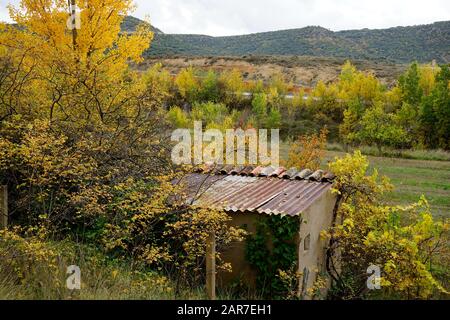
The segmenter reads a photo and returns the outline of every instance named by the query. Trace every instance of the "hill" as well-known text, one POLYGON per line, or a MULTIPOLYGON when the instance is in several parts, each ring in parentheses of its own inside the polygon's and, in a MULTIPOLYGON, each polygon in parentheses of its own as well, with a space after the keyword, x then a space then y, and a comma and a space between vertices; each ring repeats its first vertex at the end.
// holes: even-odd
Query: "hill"
MULTIPOLYGON (((147 52, 147 56, 171 56, 175 55, 192 56, 236 56, 249 55, 306 56, 335 57, 368 60, 374 60, 407 63, 416 60, 420 62, 429 62, 435 60, 440 63, 448 63, 450 59, 450 20, 427 25, 423 25, 373 30, 365 29, 334 32, 318 26, 312 26, 303 28, 259 33, 237 36, 215 37, 203 35, 171 34, 164 34, 158 28, 151 49, 147 52)), ((131 26, 137 22, 134 18, 128 18, 131 26)))
MULTIPOLYGON (((123 21, 121 25, 121 28, 123 32, 134 32, 139 25, 146 22, 144 22, 144 21, 134 17, 130 16, 126 16, 123 21)), ((159 29, 153 26, 151 26, 151 30, 156 34, 163 34, 163 32, 159 29)))

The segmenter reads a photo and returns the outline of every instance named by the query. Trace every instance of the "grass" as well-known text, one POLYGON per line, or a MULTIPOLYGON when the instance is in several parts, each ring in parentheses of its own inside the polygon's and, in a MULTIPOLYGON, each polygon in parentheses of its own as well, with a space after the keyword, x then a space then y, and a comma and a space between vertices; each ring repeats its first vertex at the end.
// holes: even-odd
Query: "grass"
MULTIPOLYGON (((385 148, 382 151, 382 157, 393 158, 411 159, 422 160, 445 161, 450 161, 450 152, 443 150, 415 150, 411 149, 405 150, 385 148)), ((378 157, 380 156, 378 149, 376 147, 368 146, 362 146, 357 148, 362 151, 363 154, 378 157)), ((337 143, 328 143, 327 150, 332 151, 346 152, 342 144, 337 143)))
MULTIPOLYGON (((67 240, 63 241, 46 241, 41 243, 44 247, 57 255, 56 270, 50 260, 36 260, 30 263, 35 252, 17 251, 20 246, 0 242, 0 300, 157 300, 203 300, 207 299, 204 285, 199 284, 193 288, 183 284, 177 292, 175 282, 158 272, 148 269, 138 268, 133 269, 130 260, 113 260, 95 247, 80 244, 67 240), (66 286, 66 281, 69 276, 66 272, 68 265, 77 265, 81 271, 81 290, 69 290, 66 286), (29 255, 29 259, 13 259, 18 253, 22 256, 29 255), (12 259, 14 267, 12 271, 11 266, 12 259)), ((251 292, 243 293, 239 295, 232 289, 217 290, 218 298, 222 300, 249 299, 253 300, 260 298, 251 292)))
MULTIPOLYGON (((370 170, 377 169, 380 174, 388 176, 395 187, 395 190, 385 196, 386 202, 393 205, 403 205, 417 202, 421 195, 425 195, 430 204, 434 216, 450 218, 450 153, 442 151, 408 151, 404 153, 416 159, 410 159, 395 157, 382 157, 370 155, 370 148, 362 148, 362 152, 367 155, 370 163, 370 170)), ((327 151, 324 163, 326 169, 326 162, 333 161, 336 156, 341 157, 346 154, 339 145, 332 144, 328 149, 333 149, 327 151)), ((281 146, 280 154, 282 158, 287 158, 288 146, 285 144, 281 146)))
MULTIPOLYGON (((42 243, 48 249, 57 254, 56 271, 52 266, 52 262, 37 260, 30 264, 26 260, 14 259, 14 270, 11 270, 10 259, 0 259, 0 300, 134 300, 171 300, 175 299, 192 300, 206 299, 205 291, 200 288, 184 288, 175 293, 174 284, 170 279, 153 271, 133 270, 129 262, 112 260, 95 248, 69 241, 49 242, 42 243), (69 265, 79 266, 81 271, 81 290, 69 290, 66 286, 67 275, 66 270, 69 265)), ((14 256, 17 252, 14 246, 5 246, 4 242, 0 247, 4 257, 14 256)), ((26 251, 20 251, 22 255, 33 254, 26 251)))
MULTIPOLYGON (((395 191, 386 194, 385 199, 389 204, 400 204, 402 205, 418 201, 421 195, 425 195, 431 206, 433 214, 437 217, 450 217, 450 161, 415 160, 398 158, 391 158, 368 156, 371 170, 376 168, 380 174, 388 176, 395 187, 395 191)), ((326 159, 330 161, 336 156, 342 156, 346 153, 333 151, 328 151, 326 159)))

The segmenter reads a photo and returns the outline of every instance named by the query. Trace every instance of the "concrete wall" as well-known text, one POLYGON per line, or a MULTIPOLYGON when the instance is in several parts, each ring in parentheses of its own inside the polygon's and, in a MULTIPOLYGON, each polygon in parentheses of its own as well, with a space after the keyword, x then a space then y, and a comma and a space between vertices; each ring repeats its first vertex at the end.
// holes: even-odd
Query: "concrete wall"
MULTIPOLYGON (((256 286, 256 273, 248 263, 245 256, 246 242, 242 241, 243 242, 232 243, 222 255, 222 259, 226 262, 232 263, 232 272, 219 272, 217 278, 217 284, 220 288, 231 284, 241 279, 249 287, 254 289, 256 286)), ((254 213, 231 213, 232 218, 231 225, 245 229, 250 234, 255 234, 256 230, 257 222, 268 217, 267 216, 254 213)))
MULTIPOLYGON (((319 238, 321 231, 329 228, 332 220, 332 213, 335 202, 335 196, 328 192, 321 197, 301 215, 302 219, 299 234, 294 241, 296 241, 298 249, 298 260, 299 272, 307 271, 307 277, 301 279, 299 289, 304 292, 304 298, 308 299, 307 291, 314 283, 318 274, 325 270, 325 250, 327 243, 319 238), (305 239, 309 236, 309 250, 305 250, 305 239), (304 279, 306 286, 302 285, 304 279)), ((224 287, 240 280, 250 288, 256 288, 256 273, 248 263, 245 256, 246 241, 232 244, 222 255, 223 261, 231 263, 232 267, 232 272, 219 272, 217 279, 217 283, 218 287, 224 287)), ((232 218, 231 225, 245 228, 251 234, 255 234, 257 223, 260 219, 268 219, 267 215, 252 213, 232 213, 232 218)))
POLYGON ((326 248, 328 244, 326 240, 321 239, 320 234, 323 230, 327 230, 331 226, 333 209, 335 204, 336 198, 330 191, 325 194, 320 198, 301 215, 302 219, 302 223, 299 234, 298 259, 298 271, 303 274, 300 284, 299 291, 305 299, 311 298, 308 294, 308 288, 312 287, 318 275, 326 272, 326 248), (307 242, 309 242, 309 248, 307 242))

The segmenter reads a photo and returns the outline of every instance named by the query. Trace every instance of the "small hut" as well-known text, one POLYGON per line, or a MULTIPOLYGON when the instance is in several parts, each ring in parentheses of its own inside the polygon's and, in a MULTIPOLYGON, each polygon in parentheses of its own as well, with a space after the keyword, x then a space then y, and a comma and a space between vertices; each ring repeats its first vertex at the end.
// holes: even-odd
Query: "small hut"
MULTIPOLYGON (((184 178, 189 202, 193 206, 227 211, 232 218, 232 225, 245 228, 251 236, 257 232, 258 223, 262 220, 274 215, 286 217, 298 218, 298 232, 292 239, 297 251, 297 270, 301 276, 298 291, 304 298, 308 298, 308 289, 312 287, 317 277, 321 272, 325 272, 326 248, 327 244, 320 236, 321 231, 327 229, 331 226, 336 197, 331 191, 332 181, 336 178, 333 174, 320 170, 314 171, 307 169, 302 170, 268 167, 247 167, 219 166, 206 165, 194 173, 190 174, 184 178)), ((232 273, 218 273, 217 285, 223 287, 241 278, 250 287, 255 287, 256 279, 256 272, 246 257, 246 242, 240 242, 231 246, 222 256, 225 262, 230 262, 232 266, 232 273)))

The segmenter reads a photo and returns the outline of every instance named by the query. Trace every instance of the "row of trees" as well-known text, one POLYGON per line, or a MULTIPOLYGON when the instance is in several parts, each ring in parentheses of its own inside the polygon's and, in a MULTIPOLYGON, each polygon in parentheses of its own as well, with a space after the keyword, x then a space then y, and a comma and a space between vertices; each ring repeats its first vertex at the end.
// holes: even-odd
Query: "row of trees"
POLYGON ((317 132, 324 126, 329 127, 331 139, 354 145, 364 144, 376 146, 381 151, 382 147, 405 148, 450 149, 450 101, 449 92, 450 70, 448 65, 420 65, 413 63, 399 79, 395 87, 387 88, 372 74, 358 71, 349 61, 344 66, 337 81, 327 84, 320 82, 309 92, 302 89, 296 90, 279 75, 274 75, 268 83, 244 81, 242 75, 236 70, 225 72, 219 75, 210 70, 205 76, 190 68, 181 71, 172 82, 166 73, 166 88, 172 98, 168 103, 169 106, 177 105, 171 116, 176 125, 186 125, 190 116, 193 120, 195 116, 188 112, 195 106, 214 103, 221 110, 224 104, 234 116, 232 126, 281 128, 284 137, 296 137, 307 132, 317 132), (174 113, 185 119, 177 121, 174 113))

